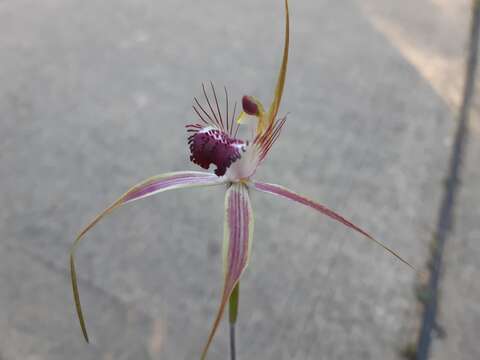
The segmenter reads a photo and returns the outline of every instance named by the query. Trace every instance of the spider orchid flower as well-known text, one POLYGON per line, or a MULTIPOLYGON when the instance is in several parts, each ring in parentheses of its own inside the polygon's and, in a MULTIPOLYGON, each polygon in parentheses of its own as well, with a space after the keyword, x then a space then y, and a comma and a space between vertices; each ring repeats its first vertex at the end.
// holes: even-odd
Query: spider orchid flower
POLYGON ((214 173, 193 171, 172 172, 152 177, 134 186, 101 213, 80 232, 72 246, 70 254, 70 268, 74 300, 80 324, 85 340, 89 341, 80 301, 74 258, 75 251, 80 241, 88 231, 104 217, 118 207, 165 191, 184 188, 226 185, 223 255, 224 271, 224 283, 219 306, 201 357, 204 360, 223 315, 226 305, 230 300, 230 323, 235 324, 238 306, 239 281, 248 264, 252 241, 254 217, 250 200, 250 194, 252 190, 270 194, 302 204, 325 215, 362 234, 382 247, 403 262, 410 266, 403 258, 360 228, 332 210, 280 185, 256 181, 252 179, 258 166, 263 162, 272 146, 279 136, 286 121, 286 117, 277 118, 283 91, 287 69, 289 45, 289 17, 288 0, 285 0, 285 35, 283 56, 271 106, 266 111, 258 99, 252 96, 243 96, 242 101, 242 110, 236 118, 236 103, 232 112, 229 108, 228 94, 225 88, 225 109, 221 110, 218 97, 212 84, 210 97, 203 85, 204 105, 195 97, 193 108, 199 120, 187 126, 189 148, 191 153, 190 160, 205 169, 209 168, 212 164, 216 166, 214 173), (250 128, 251 137, 247 139, 237 138, 239 127, 244 125, 250 128))

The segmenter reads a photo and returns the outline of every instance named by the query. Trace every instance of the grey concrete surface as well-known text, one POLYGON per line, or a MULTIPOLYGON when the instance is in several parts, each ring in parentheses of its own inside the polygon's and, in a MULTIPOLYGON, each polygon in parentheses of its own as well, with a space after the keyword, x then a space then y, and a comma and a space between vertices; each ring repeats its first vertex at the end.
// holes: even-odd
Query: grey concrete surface
MULTIPOLYGON (((94 2, 70 0, 20 0, 0 2, 0 203, 0 359, 198 359, 218 303, 221 284, 222 189, 190 190, 169 193, 122 208, 92 231, 80 247, 77 268, 92 344, 84 345, 73 308, 67 271, 67 252, 77 231, 98 212, 136 181, 161 172, 196 168, 188 162, 184 125, 195 118, 190 108, 193 96, 200 95, 200 83, 211 80, 228 87, 233 98, 250 93, 268 102, 279 64, 283 26, 283 9, 280 1, 179 1, 125 0, 94 2)), ((281 113, 290 112, 286 128, 257 177, 296 189, 345 214, 421 268, 425 263, 440 196, 454 123, 452 111, 440 90, 372 19, 371 9, 388 7, 384 1, 359 2, 319 0, 292 2, 291 59, 281 113)), ((242 282, 238 339, 239 359, 398 359, 398 350, 415 332, 417 317, 413 288, 415 273, 361 237, 301 207, 260 194, 253 194, 256 223, 252 260, 242 282)), ((421 1, 421 11, 403 17, 387 11, 388 18, 406 29, 413 27, 424 37, 435 38, 450 18, 436 17, 436 2, 421 1), (421 15, 429 22, 417 22, 421 15)), ((227 329, 224 323, 211 349, 209 360, 227 358, 227 329)), ((448 48, 461 45, 463 39, 454 35, 437 40, 448 48)))
POLYGON ((472 360, 480 358, 480 348, 478 344, 478 335, 480 331, 480 284, 478 280, 478 276, 480 269, 480 245, 479 241, 480 231, 480 209, 478 205, 480 201, 479 185, 480 181, 480 125, 478 121, 480 113, 480 96, 478 96, 479 87, 477 85, 476 98, 471 113, 466 155, 463 162, 462 183, 454 224, 454 229, 446 245, 438 323, 444 331, 445 335, 434 340, 432 359, 437 360, 457 359, 462 360, 472 360))

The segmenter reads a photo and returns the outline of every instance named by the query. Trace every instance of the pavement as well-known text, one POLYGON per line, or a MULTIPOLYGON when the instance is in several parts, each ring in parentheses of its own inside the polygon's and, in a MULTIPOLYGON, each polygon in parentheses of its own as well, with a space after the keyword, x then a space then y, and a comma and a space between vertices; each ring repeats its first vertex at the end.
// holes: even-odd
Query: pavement
MULTIPOLYGON (((227 86, 233 99, 248 93, 269 102, 279 64, 283 32, 283 7, 280 1, 106 0, 98 3, 73 0, 20 0, 0 2, 0 203, 0 360, 127 359, 197 359, 206 338, 220 297, 223 189, 189 190, 167 193, 121 208, 95 228, 79 247, 77 268, 81 294, 92 343, 84 344, 74 311, 68 274, 68 250, 77 232, 101 209, 138 181, 161 172, 198 168, 189 162, 184 125, 193 121, 192 98, 201 94, 201 82, 213 81, 218 87, 227 86)), ((468 1, 426 0, 401 2, 376 0, 360 1, 307 0, 291 3, 291 56, 281 113, 290 113, 286 127, 256 178, 288 186, 337 210, 387 244, 421 270, 427 261, 454 133, 457 107, 460 97, 469 18, 468 1)), ((418 275, 364 238, 304 208, 255 192, 252 200, 256 216, 252 259, 242 282, 237 344, 239 359, 398 359, 406 344, 415 339, 420 316, 414 289, 418 275)), ((443 308, 448 341, 432 357, 469 349, 463 359, 478 359, 473 329, 478 329, 478 287, 471 282, 480 258, 462 246, 474 246, 480 228, 471 210, 478 195, 478 171, 474 170, 479 149, 472 135, 465 164, 469 178, 459 200, 458 222, 446 261, 452 269, 445 279, 445 292, 456 305, 453 312, 443 308), (460 302, 454 295, 460 290, 468 293, 460 302), (465 298, 469 312, 461 307, 465 298), (454 282, 458 274, 464 281, 454 282)), ((208 355, 211 360, 228 358, 228 328, 223 322, 208 355)))
POLYGON ((467 142, 467 150, 462 162, 462 180, 452 234, 446 244, 440 304, 438 323, 445 333, 442 337, 433 343, 432 360, 445 360, 450 359, 467 360, 480 358, 480 349, 477 344, 480 327, 480 285, 478 281, 478 274, 480 270, 480 245, 478 240, 480 235, 480 226, 478 222, 480 211, 478 204, 480 200, 480 194, 477 187, 480 182, 480 125, 478 121, 480 113, 480 102, 479 89, 477 84, 476 95, 472 104, 467 142))

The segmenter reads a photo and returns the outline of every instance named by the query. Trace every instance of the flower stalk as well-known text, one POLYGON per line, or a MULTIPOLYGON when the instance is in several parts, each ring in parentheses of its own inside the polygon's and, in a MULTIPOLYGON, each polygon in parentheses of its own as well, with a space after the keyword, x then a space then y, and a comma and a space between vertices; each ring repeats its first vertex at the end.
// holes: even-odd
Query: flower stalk
POLYGON ((238 315, 239 293, 239 283, 237 283, 230 297, 229 304, 229 316, 230 338, 230 348, 231 360, 235 360, 236 358, 235 330, 235 327, 238 315))

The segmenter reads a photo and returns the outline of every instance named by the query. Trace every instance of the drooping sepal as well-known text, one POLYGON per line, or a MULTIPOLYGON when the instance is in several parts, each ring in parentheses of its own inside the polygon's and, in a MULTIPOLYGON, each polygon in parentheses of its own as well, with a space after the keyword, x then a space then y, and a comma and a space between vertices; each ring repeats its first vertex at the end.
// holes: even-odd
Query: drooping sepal
POLYGON ((252 182, 253 188, 259 191, 272 194, 292 200, 296 202, 307 206, 337 221, 363 235, 381 247, 399 260, 413 269, 414 267, 397 253, 362 229, 334 211, 325 206, 307 198, 292 191, 280 185, 260 182, 252 182))
POLYGON ((250 253, 253 234, 253 227, 254 223, 253 214, 248 192, 248 188, 242 183, 234 183, 228 188, 225 198, 225 214, 224 237, 223 251, 224 273, 224 284, 220 304, 211 330, 208 339, 201 357, 202 360, 206 359, 206 355, 223 315, 225 307, 248 264, 250 253))
POLYGON ((203 172, 189 171, 182 172, 176 172, 168 173, 152 177, 134 186, 121 196, 112 204, 95 217, 77 236, 70 250, 70 271, 74 302, 83 335, 86 341, 89 342, 88 335, 81 305, 74 257, 76 248, 87 232, 92 228, 104 217, 110 213, 115 209, 125 204, 169 190, 192 187, 219 185, 225 183, 213 174, 203 172))

